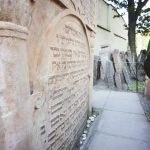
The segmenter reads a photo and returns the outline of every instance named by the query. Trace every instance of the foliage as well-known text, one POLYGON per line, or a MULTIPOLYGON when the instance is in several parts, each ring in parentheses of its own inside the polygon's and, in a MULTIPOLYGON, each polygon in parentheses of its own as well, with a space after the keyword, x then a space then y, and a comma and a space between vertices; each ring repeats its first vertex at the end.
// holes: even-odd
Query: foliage
POLYGON ((137 83, 136 81, 132 81, 132 82, 128 90, 131 91, 135 92, 138 84, 138 89, 139 91, 143 91, 145 88, 145 82, 139 82, 137 83))
MULTIPOLYGON (((127 13, 128 11, 128 15, 132 13, 134 16, 136 20, 136 32, 138 33, 142 33, 144 35, 150 35, 150 8, 145 8, 146 3, 147 5, 148 0, 108 0, 106 1, 112 2, 116 9, 122 9, 126 10, 127 13)), ((126 13, 122 13, 122 14, 114 16, 115 17, 119 17, 124 15, 126 13)))

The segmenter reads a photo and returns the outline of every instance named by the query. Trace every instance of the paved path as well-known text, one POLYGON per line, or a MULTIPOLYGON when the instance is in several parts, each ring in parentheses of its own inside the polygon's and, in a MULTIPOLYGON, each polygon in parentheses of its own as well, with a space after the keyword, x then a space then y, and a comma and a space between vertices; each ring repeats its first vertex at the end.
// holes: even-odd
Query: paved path
POLYGON ((103 112, 101 117, 98 123, 98 125, 94 132, 95 132, 93 137, 91 139, 90 143, 88 147, 88 150, 150 150, 150 125, 147 121, 140 103, 140 101, 137 95, 138 94, 133 93, 123 92, 110 91, 102 90, 95 90, 93 94, 93 106, 97 108, 103 108, 103 112))

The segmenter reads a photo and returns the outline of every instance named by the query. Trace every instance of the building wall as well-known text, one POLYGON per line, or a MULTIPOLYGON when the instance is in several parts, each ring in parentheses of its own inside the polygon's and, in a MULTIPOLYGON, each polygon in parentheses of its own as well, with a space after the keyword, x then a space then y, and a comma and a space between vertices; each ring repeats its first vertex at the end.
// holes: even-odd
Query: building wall
POLYGON ((96 20, 96 33, 95 46, 94 53, 95 55, 99 55, 100 49, 101 51, 101 46, 105 45, 109 45, 112 50, 114 49, 118 49, 121 51, 126 51, 127 47, 127 30, 125 30, 124 26, 125 22, 122 17, 117 18, 113 18, 115 14, 116 16, 117 14, 117 12, 113 10, 114 8, 112 5, 108 5, 107 3, 102 0, 98 0, 97 3, 96 20))

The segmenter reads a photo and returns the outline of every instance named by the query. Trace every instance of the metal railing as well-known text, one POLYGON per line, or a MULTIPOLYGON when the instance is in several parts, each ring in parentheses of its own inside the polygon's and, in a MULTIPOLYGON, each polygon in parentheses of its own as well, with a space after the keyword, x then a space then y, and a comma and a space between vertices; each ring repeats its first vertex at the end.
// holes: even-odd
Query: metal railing
POLYGON ((144 69, 144 64, 143 66, 144 62, 139 62, 141 63, 137 62, 133 62, 135 63, 132 63, 132 67, 133 65, 135 69, 135 73, 133 77, 131 74, 130 78, 131 76, 131 84, 129 88, 129 91, 135 92, 139 93, 144 94, 145 88, 145 74, 146 76, 144 69))

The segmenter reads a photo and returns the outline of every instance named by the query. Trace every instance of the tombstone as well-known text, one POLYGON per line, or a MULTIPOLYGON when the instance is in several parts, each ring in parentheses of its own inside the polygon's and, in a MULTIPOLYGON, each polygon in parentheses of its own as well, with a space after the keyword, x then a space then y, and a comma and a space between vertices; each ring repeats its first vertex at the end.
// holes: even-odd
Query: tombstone
POLYGON ((94 56, 94 60, 93 69, 93 80, 94 86, 96 84, 98 79, 100 79, 100 60, 99 56, 94 56))
POLYGON ((125 56, 125 53, 124 52, 120 52, 120 56, 123 67, 124 65, 127 69, 127 66, 128 68, 125 56))
POLYGON ((110 56, 111 52, 110 46, 104 46, 106 45, 102 46, 101 45, 101 50, 99 54, 100 54, 101 66, 101 71, 100 69, 101 73, 101 78, 103 81, 106 77, 106 65, 108 60, 110 60, 110 56))
POLYGON ((135 65, 137 65, 133 62, 131 52, 129 51, 127 51, 125 57, 127 62, 127 66, 128 66, 130 72, 130 76, 133 78, 136 78, 136 70, 135 65))
POLYGON ((122 71, 122 62, 121 61, 120 54, 119 50, 115 49, 113 52, 112 57, 113 55, 113 60, 115 68, 115 71, 119 73, 123 72, 122 71))
POLYGON ((101 79, 104 80, 106 76, 106 64, 109 59, 108 55, 106 54, 102 54, 100 55, 101 65, 101 79))
POLYGON ((114 69, 112 61, 107 61, 106 68, 106 76, 109 89, 110 88, 114 88, 114 69))
POLYGON ((122 89, 122 85, 121 76, 119 72, 115 72, 115 82, 117 89, 121 90, 122 89))
POLYGON ((55 150, 66 149, 72 149, 81 135, 82 131, 86 124, 86 119, 91 109, 90 103, 91 99, 92 83, 93 79, 92 72, 93 71, 92 54, 93 40, 90 35, 95 34, 94 23, 96 0, 90 0, 89 4, 86 0, 82 0, 82 4, 74 0, 46 0, 42 1, 32 0, 21 0, 21 2, 16 0, 1 0, 0 3, 1 16, 0 27, 0 98, 1 104, 0 123, 1 127, 0 142, 0 150, 47 150, 51 149, 55 150))
POLYGON ((127 82, 128 88, 131 83, 130 77, 128 72, 126 68, 127 67, 123 67, 123 71, 122 69, 123 73, 123 74, 126 84, 127 82))

